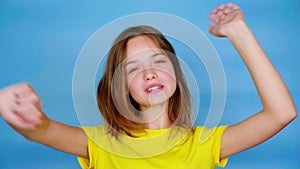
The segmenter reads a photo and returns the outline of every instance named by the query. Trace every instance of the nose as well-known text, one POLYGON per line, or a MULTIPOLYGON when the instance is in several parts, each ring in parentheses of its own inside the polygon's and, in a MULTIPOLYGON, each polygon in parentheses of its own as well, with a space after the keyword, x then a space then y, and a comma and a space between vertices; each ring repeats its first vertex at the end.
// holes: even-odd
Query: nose
POLYGON ((152 80, 156 78, 157 78, 157 76, 156 72, 152 69, 145 69, 144 72, 144 79, 147 81, 152 80))

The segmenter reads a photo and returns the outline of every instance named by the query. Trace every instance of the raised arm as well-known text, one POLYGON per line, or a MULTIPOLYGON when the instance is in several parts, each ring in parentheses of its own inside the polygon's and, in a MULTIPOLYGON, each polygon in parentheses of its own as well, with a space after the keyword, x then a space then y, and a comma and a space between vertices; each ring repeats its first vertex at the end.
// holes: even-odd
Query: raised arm
POLYGON ((209 30, 213 35, 221 37, 227 37, 232 43, 239 53, 250 73, 259 95, 263 106, 263 110, 249 118, 238 124, 230 126, 227 128, 223 136, 220 159, 222 159, 233 154, 240 152, 263 142, 273 136, 294 119, 297 115, 297 111, 290 95, 283 81, 278 73, 249 29, 244 20, 242 12, 239 7, 231 3, 219 6, 216 10, 215 8, 209 16, 209 17, 216 25, 209 25, 209 30))
POLYGON ((37 142, 58 150, 79 156, 88 157, 87 148, 87 139, 85 133, 79 128, 66 125, 59 123, 48 118, 44 113, 41 107, 41 101, 39 97, 30 85, 24 83, 11 86, 0 90, 0 114, 7 123, 18 132, 28 139, 32 141, 37 142))

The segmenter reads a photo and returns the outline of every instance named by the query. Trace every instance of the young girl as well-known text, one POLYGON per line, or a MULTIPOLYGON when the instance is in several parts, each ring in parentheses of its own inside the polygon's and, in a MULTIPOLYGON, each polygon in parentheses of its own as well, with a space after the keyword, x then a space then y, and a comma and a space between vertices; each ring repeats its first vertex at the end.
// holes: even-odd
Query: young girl
POLYGON ((229 156, 245 150, 263 142, 277 133, 297 116, 297 112, 292 99, 284 83, 256 40, 244 20, 242 12, 236 5, 229 3, 213 10, 209 17, 215 24, 209 26, 210 33, 219 37, 227 37, 237 50, 245 63, 254 81, 264 108, 258 113, 236 125, 215 127, 214 130, 199 126, 192 128, 190 95, 174 51, 172 47, 162 34, 153 28, 146 26, 141 26, 129 28, 120 34, 110 51, 105 72, 98 86, 97 97, 99 108, 105 121, 105 126, 89 127, 74 127, 65 125, 50 119, 45 115, 41 107, 41 100, 30 85, 22 83, 0 90, 0 115, 17 131, 28 139, 62 151, 76 155, 82 168, 191 168, 201 168, 206 169, 218 166, 225 166, 229 156), (208 135, 207 139, 200 141, 200 136, 208 135))

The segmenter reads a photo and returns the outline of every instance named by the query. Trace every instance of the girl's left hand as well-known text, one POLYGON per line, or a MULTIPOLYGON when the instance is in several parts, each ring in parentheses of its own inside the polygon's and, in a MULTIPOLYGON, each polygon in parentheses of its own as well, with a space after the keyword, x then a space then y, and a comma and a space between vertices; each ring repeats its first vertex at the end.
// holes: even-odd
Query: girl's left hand
POLYGON ((211 13, 209 14, 209 18, 216 24, 214 25, 210 24, 209 27, 209 32, 214 35, 220 37, 226 37, 230 36, 231 33, 234 33, 234 29, 233 29, 236 23, 241 22, 241 21, 244 22, 244 18, 243 13, 239 8, 238 6, 232 3, 228 3, 227 5, 221 5, 217 8, 213 9, 211 13))

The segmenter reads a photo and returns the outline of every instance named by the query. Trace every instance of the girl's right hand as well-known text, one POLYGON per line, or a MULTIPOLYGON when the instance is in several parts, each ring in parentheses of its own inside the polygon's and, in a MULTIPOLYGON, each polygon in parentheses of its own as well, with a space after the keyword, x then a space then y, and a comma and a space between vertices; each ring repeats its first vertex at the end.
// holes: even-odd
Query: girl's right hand
POLYGON ((0 114, 6 122, 14 128, 25 130, 36 130, 37 126, 43 123, 43 120, 48 119, 43 112, 41 106, 41 100, 37 94, 34 90, 29 84, 25 83, 20 83, 22 84, 17 84, 0 90, 0 114))
POLYGON ((78 127, 74 127, 63 124, 50 119, 45 115, 41 107, 41 100, 37 94, 34 90, 30 85, 25 83, 14 85, 0 90, 0 114, 7 123, 18 132, 31 141, 37 142, 58 150, 79 156, 88 157, 87 144, 87 137, 82 129, 78 127))

